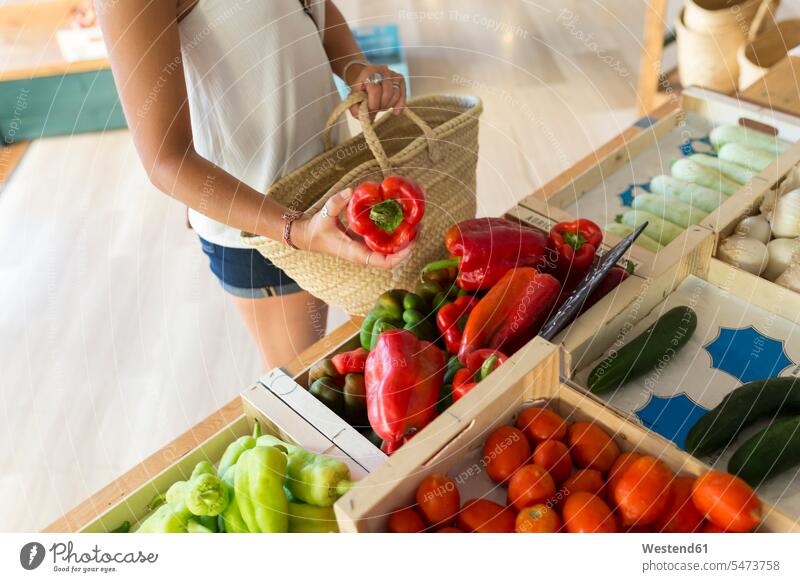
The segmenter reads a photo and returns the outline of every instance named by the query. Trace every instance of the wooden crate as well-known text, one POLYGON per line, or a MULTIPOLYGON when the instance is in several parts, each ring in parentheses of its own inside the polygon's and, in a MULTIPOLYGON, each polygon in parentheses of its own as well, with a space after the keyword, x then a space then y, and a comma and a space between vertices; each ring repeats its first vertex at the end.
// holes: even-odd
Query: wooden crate
MULTIPOLYGON (((154 497, 165 492, 174 482, 188 478, 197 463, 205 459, 216 464, 229 444, 239 437, 252 433, 254 418, 260 423, 263 434, 273 434, 289 442, 296 443, 311 451, 343 460, 350 467, 353 478, 357 480, 366 476, 367 470, 338 447, 334 442, 296 413, 280 399, 260 386, 255 386, 241 394, 244 413, 201 442, 198 446, 163 470, 87 523, 72 525, 81 532, 100 533, 110 531, 128 520, 134 528, 148 513, 148 505, 154 497)), ((60 531, 51 526, 50 531, 60 531)))
MULTIPOLYGON (((594 220, 602 225, 612 221, 620 205, 607 202, 620 193, 607 191, 617 182, 633 185, 647 182, 657 174, 669 174, 669 162, 680 155, 680 151, 664 144, 684 139, 690 119, 703 119, 712 126, 741 123, 773 130, 789 141, 800 141, 800 118, 773 111, 766 108, 707 90, 696 88, 689 88, 681 94, 678 109, 670 103, 659 108, 608 142, 520 202, 520 206, 554 218, 564 218, 577 215, 594 220), (606 205, 601 211, 592 206, 606 205)), ((722 204, 718 210, 708 215, 699 225, 717 232, 721 220, 734 208, 749 200, 779 174, 797 150, 793 149, 783 155, 722 204)), ((678 238, 663 249, 673 254, 681 252, 682 239, 678 238)), ((608 240, 611 244, 618 238, 608 234, 608 240)))
MULTIPOLYGON (((336 503, 335 509, 341 530, 345 532, 386 532, 387 517, 392 511, 412 505, 416 488, 426 476, 435 473, 446 473, 458 483, 463 500, 479 496, 504 501, 502 488, 493 486, 486 476, 481 460, 483 444, 488 434, 498 426, 513 423, 516 413, 528 405, 546 405, 571 421, 595 421, 612 435, 623 450, 635 450, 661 458, 676 472, 698 476, 709 469, 706 465, 675 447, 672 443, 631 422, 624 416, 559 381, 558 349, 544 340, 536 339, 485 380, 396 453, 381 467, 372 473, 336 503)), ((766 503, 761 531, 800 532, 800 524, 766 503)))
MULTIPOLYGON (((709 234, 676 263, 656 276, 625 281, 613 296, 606 297, 580 319, 561 340, 565 361, 564 369, 572 386, 638 424, 647 423, 648 428, 668 434, 680 443, 703 410, 717 405, 727 393, 747 381, 775 375, 798 375, 800 324, 800 295, 712 258, 714 235, 709 234), (692 344, 668 359, 664 368, 632 381, 618 391, 600 396, 590 395, 584 386, 591 370, 605 357, 638 335, 668 308, 679 304, 693 306, 697 312, 699 325, 692 344), (664 413, 668 406, 675 405, 682 416, 675 412, 664 413)), ((800 479, 793 478, 789 471, 771 479, 757 489, 764 498, 783 506, 783 512, 800 519, 800 479)), ((702 460, 723 469, 735 449, 769 422, 760 420, 740 434, 729 448, 702 460)))

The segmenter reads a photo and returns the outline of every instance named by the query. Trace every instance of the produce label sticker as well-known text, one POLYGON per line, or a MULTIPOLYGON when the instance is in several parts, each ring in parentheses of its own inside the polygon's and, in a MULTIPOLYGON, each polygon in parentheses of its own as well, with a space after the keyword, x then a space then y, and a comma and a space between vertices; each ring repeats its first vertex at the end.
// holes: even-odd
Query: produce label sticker
MULTIPOLYGON (((639 335, 667 311, 678 306, 689 306, 697 313, 697 329, 687 343, 674 355, 665 358, 651 371, 629 382, 615 392, 602 396, 608 403, 655 432, 683 447, 689 430, 705 412, 719 404, 725 395, 743 383, 772 376, 800 376, 800 326, 745 301, 694 276, 690 276, 671 294, 596 361, 577 372, 575 381, 584 387, 590 371, 613 350, 617 350, 639 335)), ((759 494, 791 515, 800 516, 800 468, 787 471, 774 477, 758 488, 759 494)), ((742 432, 726 450, 702 460, 722 470, 726 470, 728 461, 738 447, 769 424, 765 421, 755 424, 742 432)))

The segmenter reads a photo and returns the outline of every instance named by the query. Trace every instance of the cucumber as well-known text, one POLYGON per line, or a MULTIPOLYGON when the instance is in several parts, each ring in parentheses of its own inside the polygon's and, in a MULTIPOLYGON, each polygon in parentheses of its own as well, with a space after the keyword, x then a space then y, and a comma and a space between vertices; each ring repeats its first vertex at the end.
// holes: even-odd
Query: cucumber
POLYGON ((645 211, 635 210, 631 210, 618 217, 619 222, 632 228, 636 228, 645 222, 649 223, 643 233, 664 246, 676 238, 683 232, 682 228, 651 213, 645 211))
POLYGON ((723 146, 718 153, 720 159, 736 163, 747 167, 759 172, 763 170, 774 161, 775 155, 770 152, 746 145, 735 143, 731 143, 723 146))
POLYGON ((660 365, 666 365, 673 356, 686 344, 693 334, 697 325, 697 315, 689 306, 679 306, 669 310, 641 334, 599 363, 590 373, 587 384, 590 391, 596 394, 601 394, 620 388, 626 383, 652 370, 660 365))
POLYGON ((723 202, 727 199, 727 196, 717 191, 695 184, 691 184, 670 176, 660 175, 653 178, 650 183, 650 189, 652 193, 675 198, 683 202, 708 213, 713 212, 723 202))
POLYGON ((792 144, 775 136, 771 136, 762 132, 737 125, 724 125, 716 128, 711 131, 709 137, 712 144, 717 150, 729 143, 737 143, 751 146, 777 154, 783 153, 792 144))
POLYGON ((798 416, 776 422, 759 432, 739 447, 728 463, 728 471, 740 477, 753 487, 757 487, 769 478, 794 467, 800 463, 800 416, 798 416))
POLYGON ((686 450, 696 456, 705 456, 732 442, 739 432, 759 419, 765 417, 771 417, 782 412, 800 413, 800 379, 792 377, 776 377, 746 383, 727 394, 717 406, 702 416, 689 431, 686 440, 686 450))
POLYGON ((731 161, 721 159, 717 157, 706 154, 695 154, 690 156, 690 159, 702 165, 716 170, 740 184, 744 184, 750 181, 757 173, 750 168, 731 161))
POLYGON ((688 158, 681 158, 673 163, 671 167, 671 172, 673 176, 684 181, 692 184, 696 184, 719 191, 729 196, 737 192, 740 188, 740 184, 725 176, 717 170, 705 166, 688 158))
MULTIPOLYGON (((606 225, 604 230, 608 232, 624 238, 633 232, 634 228, 621 223, 614 222, 606 225)), ((659 243, 645 234, 643 233, 636 239, 635 244, 653 252, 658 252, 664 247, 659 243)))
POLYGON ((697 224, 707 215, 707 213, 682 202, 656 194, 639 194, 634 199, 631 206, 636 210, 641 210, 646 211, 661 217, 666 220, 684 228, 697 224))

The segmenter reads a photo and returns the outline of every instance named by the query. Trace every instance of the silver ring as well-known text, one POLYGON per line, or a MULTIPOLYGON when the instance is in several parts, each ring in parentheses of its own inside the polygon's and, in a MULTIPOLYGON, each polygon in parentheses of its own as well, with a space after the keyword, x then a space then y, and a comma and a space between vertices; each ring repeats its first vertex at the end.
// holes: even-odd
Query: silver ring
POLYGON ((321 213, 324 218, 328 218, 330 216, 327 204, 325 204, 322 209, 321 213))
POLYGON ((368 84, 377 85, 382 83, 384 79, 383 75, 379 73, 372 73, 367 77, 366 82, 368 84))
POLYGON ((399 82, 393 82, 392 85, 393 88, 398 91, 401 90, 402 86, 399 82))
POLYGON ((371 266, 370 265, 370 261, 373 254, 373 252, 370 252, 367 257, 365 262, 367 267, 371 266))

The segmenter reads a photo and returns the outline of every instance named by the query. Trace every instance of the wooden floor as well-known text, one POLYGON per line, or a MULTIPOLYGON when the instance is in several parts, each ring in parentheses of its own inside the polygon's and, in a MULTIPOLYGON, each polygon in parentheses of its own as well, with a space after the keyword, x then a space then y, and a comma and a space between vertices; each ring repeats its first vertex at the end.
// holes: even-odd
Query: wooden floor
MULTIPOLYGON (((125 130, 43 140, 34 143, 0 194, 0 346, 0 413, 2 448, 0 487, 7 501, 0 506, 0 530, 33 530, 40 528, 230 399, 260 375, 259 359, 232 307, 212 277, 192 233, 185 229, 183 208, 149 186, 125 130)), ((381 1, 337 0, 352 25, 399 21, 408 52, 414 93, 470 93, 483 97, 486 111, 482 123, 479 185, 480 213, 497 214, 635 120, 637 67, 644 7, 642 0, 523 0, 381 1)))

